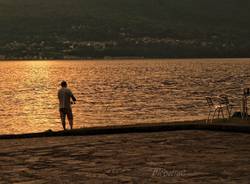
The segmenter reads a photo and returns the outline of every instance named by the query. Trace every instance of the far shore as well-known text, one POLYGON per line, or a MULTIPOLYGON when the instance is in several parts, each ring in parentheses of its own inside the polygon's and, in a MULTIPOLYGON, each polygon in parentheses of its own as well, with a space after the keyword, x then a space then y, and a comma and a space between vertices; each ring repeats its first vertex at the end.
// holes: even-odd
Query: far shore
POLYGON ((66 58, 39 58, 41 59, 33 58, 0 58, 1 63, 2 62, 7 61, 100 61, 119 60, 166 60, 190 60, 194 59, 198 60, 207 59, 216 59, 221 60, 228 59, 226 60, 245 59, 249 59, 250 57, 246 56, 238 57, 229 57, 225 56, 221 57, 216 56, 204 57, 162 57, 143 57, 145 56, 137 57, 125 56, 123 57, 82 57, 76 58, 78 57, 66 58))
POLYGON ((110 126, 100 127, 80 128, 71 130, 63 131, 55 131, 49 130, 42 132, 35 133, 13 134, 0 135, 0 139, 10 139, 25 138, 46 137, 69 136, 78 136, 91 135, 112 134, 133 133, 160 132, 167 131, 190 130, 195 130, 216 131, 231 132, 250 133, 250 120, 243 120, 239 118, 233 118, 229 120, 222 119, 207 123, 206 120, 185 121, 175 122, 166 122, 154 124, 142 124, 128 125, 110 126))

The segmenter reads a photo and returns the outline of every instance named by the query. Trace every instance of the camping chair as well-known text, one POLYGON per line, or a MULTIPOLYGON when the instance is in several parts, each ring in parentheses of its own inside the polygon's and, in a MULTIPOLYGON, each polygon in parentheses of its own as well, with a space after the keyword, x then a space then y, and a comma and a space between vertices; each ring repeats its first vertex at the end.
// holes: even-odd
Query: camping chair
POLYGON ((226 109, 228 114, 228 120, 231 116, 231 114, 233 106, 229 101, 228 96, 224 95, 220 95, 222 96, 219 96, 219 102, 221 107, 226 109))
POLYGON ((217 111, 218 115, 217 113, 218 118, 220 117, 220 113, 221 113, 224 120, 223 106, 219 105, 221 104, 216 104, 214 103, 212 98, 207 96, 206 98, 209 109, 209 112, 208 117, 206 121, 206 123, 208 123, 210 119, 210 122, 212 122, 217 111), (213 112, 213 115, 211 120, 210 118, 210 114, 211 116, 213 112))

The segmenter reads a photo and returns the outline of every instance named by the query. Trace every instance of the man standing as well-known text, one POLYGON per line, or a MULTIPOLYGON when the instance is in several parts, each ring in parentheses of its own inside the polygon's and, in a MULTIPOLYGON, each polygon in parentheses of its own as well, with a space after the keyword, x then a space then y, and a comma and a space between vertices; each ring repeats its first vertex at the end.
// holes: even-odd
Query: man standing
POLYGON ((61 121, 62 123, 63 129, 66 130, 66 124, 65 119, 67 114, 68 122, 69 120, 70 129, 74 128, 73 127, 73 115, 71 106, 71 102, 70 99, 72 98, 74 104, 76 100, 76 99, 73 94, 69 88, 67 88, 67 83, 66 81, 62 81, 61 84, 61 89, 58 90, 59 108, 61 121))

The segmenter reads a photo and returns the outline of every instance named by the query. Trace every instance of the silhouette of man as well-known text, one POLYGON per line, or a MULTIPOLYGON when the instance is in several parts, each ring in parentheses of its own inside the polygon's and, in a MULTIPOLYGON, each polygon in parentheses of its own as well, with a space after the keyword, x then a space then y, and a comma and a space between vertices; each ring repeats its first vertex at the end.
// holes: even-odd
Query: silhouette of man
POLYGON ((71 97, 73 101, 74 104, 76 100, 76 99, 73 94, 71 90, 68 88, 67 87, 67 83, 66 81, 62 81, 61 84, 61 89, 58 90, 59 108, 60 116, 62 124, 64 130, 66 130, 66 123, 65 121, 66 115, 69 122, 70 128, 71 130, 73 127, 73 115, 71 105, 71 97))

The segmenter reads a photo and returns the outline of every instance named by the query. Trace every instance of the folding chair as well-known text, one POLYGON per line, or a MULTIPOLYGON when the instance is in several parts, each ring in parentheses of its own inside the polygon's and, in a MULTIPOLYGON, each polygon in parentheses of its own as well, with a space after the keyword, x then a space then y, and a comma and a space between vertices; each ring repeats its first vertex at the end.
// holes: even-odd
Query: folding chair
POLYGON ((216 104, 214 103, 212 98, 207 96, 206 98, 209 109, 209 112, 208 117, 206 121, 207 124, 209 121, 209 119, 211 123, 212 122, 217 111, 218 114, 216 115, 218 116, 217 118, 221 117, 220 116, 220 112, 222 114, 223 120, 224 118, 223 106, 219 104, 216 104), (212 114, 210 113, 214 113, 213 114, 212 119, 210 119, 210 114, 211 116, 212 114))
POLYGON ((228 114, 228 120, 231 116, 231 114, 233 106, 229 101, 228 96, 226 95, 222 95, 220 96, 219 97, 219 102, 221 107, 226 109, 228 114))

